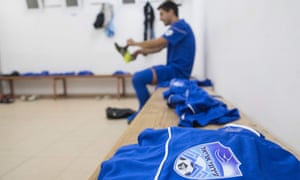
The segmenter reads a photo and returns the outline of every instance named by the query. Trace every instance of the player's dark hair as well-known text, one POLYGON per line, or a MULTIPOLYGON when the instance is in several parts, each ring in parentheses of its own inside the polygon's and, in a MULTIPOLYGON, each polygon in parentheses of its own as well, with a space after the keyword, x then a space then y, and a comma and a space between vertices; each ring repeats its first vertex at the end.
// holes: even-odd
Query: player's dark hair
POLYGON ((179 13, 178 10, 178 6, 180 6, 172 1, 166 1, 164 2, 156 9, 159 9, 157 10, 162 9, 168 12, 168 11, 173 10, 175 15, 178 17, 179 13))

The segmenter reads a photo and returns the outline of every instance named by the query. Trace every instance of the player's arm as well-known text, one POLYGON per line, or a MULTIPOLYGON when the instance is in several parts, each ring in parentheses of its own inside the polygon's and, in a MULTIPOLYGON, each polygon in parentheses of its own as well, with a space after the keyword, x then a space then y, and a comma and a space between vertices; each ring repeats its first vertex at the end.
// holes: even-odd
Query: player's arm
POLYGON ((158 47, 154 48, 144 48, 140 49, 141 53, 145 55, 159 52, 164 48, 162 47, 158 47))
POLYGON ((140 49, 145 49, 156 50, 157 52, 161 50, 167 46, 168 42, 165 38, 161 37, 159 38, 154 39, 141 42, 137 42, 132 39, 128 39, 127 41, 127 45, 132 46, 138 46, 142 48, 140 49))
POLYGON ((135 51, 135 52, 131 54, 132 56, 133 61, 135 59, 136 59, 139 54, 145 55, 144 56, 149 54, 156 53, 162 50, 164 48, 150 48, 152 49, 148 48, 147 49, 145 48, 143 49, 139 49, 135 51))

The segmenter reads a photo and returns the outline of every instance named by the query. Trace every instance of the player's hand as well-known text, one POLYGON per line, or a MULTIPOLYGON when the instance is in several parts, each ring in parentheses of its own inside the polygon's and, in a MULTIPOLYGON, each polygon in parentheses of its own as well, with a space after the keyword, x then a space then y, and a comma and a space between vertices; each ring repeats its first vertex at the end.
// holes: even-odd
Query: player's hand
POLYGON ((131 38, 127 40, 127 46, 131 46, 135 45, 135 41, 131 38))
POLYGON ((144 50, 141 49, 137 50, 131 54, 131 59, 134 60, 136 59, 139 54, 142 54, 143 56, 147 56, 147 53, 146 53, 142 51, 144 50))

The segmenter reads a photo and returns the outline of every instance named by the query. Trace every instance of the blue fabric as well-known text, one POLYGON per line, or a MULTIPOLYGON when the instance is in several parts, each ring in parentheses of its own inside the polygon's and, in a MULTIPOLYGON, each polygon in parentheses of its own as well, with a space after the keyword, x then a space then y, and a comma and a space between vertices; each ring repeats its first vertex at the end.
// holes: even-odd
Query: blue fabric
POLYGON ((137 99, 138 97, 139 105, 139 110, 141 109, 149 98, 150 96, 150 94, 147 88, 147 84, 151 84, 152 82, 153 75, 152 74, 152 70, 150 69, 146 69, 135 73, 132 78, 132 83, 136 93, 137 99))
POLYGON ((138 115, 139 111, 135 112, 131 115, 128 117, 127 116, 127 121, 129 125, 133 120, 134 120, 137 115, 138 115))
POLYGON ((163 93, 163 97, 167 100, 168 107, 175 108, 175 111, 179 118, 178 126, 188 127, 205 126, 209 124, 224 124, 236 120, 240 118, 239 112, 236 108, 229 110, 225 104, 211 96, 204 90, 198 86, 197 81, 192 81, 180 79, 173 79, 170 84, 170 88, 163 93))
POLYGON ((175 105, 184 104, 186 101, 186 97, 184 95, 178 94, 180 95, 175 95, 171 94, 169 97, 168 95, 167 104, 170 108, 174 108, 177 106, 175 105))
POLYGON ((72 76, 76 75, 76 73, 72 71, 70 72, 66 72, 52 73, 48 72, 50 71, 45 70, 43 71, 42 71, 39 73, 31 72, 27 72, 20 75, 23 76, 72 76))
POLYGON ((24 73, 22 73, 21 76, 40 76, 40 73, 28 72, 24 73))
POLYGON ((128 75, 131 73, 120 70, 118 70, 114 72, 113 75, 128 75))
POLYGON ((95 74, 91 71, 87 70, 83 70, 81 71, 80 71, 76 74, 79 76, 86 76, 93 75, 95 74))
POLYGON ((55 73, 51 73, 48 75, 55 76, 75 76, 76 74, 76 72, 70 71, 71 72, 65 72, 55 73))
POLYGON ((184 94, 187 90, 189 88, 192 86, 196 86, 196 84, 192 81, 185 79, 179 79, 175 78, 171 80, 169 84, 169 89, 163 92, 163 95, 164 99, 167 99, 170 95, 175 94, 184 94))
MULTIPOLYGON (((150 94, 147 88, 147 84, 152 84, 153 78, 153 73, 151 68, 149 68, 135 73, 132 78, 132 83, 136 93, 139 103, 139 110, 143 107, 149 98, 150 94)), ((164 84, 169 84, 169 81, 173 79, 176 76, 175 73, 171 67, 160 65, 159 65, 151 67, 155 70, 157 77, 157 81, 159 85, 164 84)))
POLYGON ((34 72, 30 72, 22 73, 21 76, 48 76, 49 74, 49 72, 47 71, 43 71, 39 73, 34 72))
MULTIPOLYGON (((205 87, 212 87, 213 85, 213 84, 210 79, 201 80, 193 79, 195 80, 190 80, 189 81, 197 83, 198 86, 205 87)), ((172 86, 171 83, 171 81, 162 81, 164 82, 159 82, 157 86, 157 88, 162 88, 172 86)), ((173 78, 175 79, 179 79, 181 78, 173 78)), ((181 79, 183 80, 187 80, 189 79, 181 79)))
POLYGON ((247 127, 229 126, 215 130, 207 130, 195 128, 187 128, 173 127, 165 129, 146 129, 138 136, 138 144, 124 146, 118 149, 114 156, 101 164, 101 170, 98 177, 98 180, 136 179, 149 180, 155 179, 160 180, 208 179, 243 180, 255 180, 259 179, 268 180, 280 180, 291 179, 296 180, 300 179, 300 162, 295 156, 275 143, 265 139, 264 136, 247 127))
POLYGON ((105 28, 104 30, 106 35, 108 36, 106 37, 110 37, 110 38, 114 36, 115 34, 115 27, 113 22, 114 16, 112 11, 112 14, 111 19, 108 24, 105 28))
MULTIPOLYGON (((195 41, 193 32, 189 25, 183 20, 179 20, 172 24, 166 33, 161 36, 168 41, 167 52, 167 60, 166 65, 157 65, 152 67, 155 71, 157 78, 158 87, 162 87, 168 85, 169 81, 174 78, 182 78, 189 79, 190 77, 194 61, 195 53, 195 41)), ((139 101, 139 109, 141 109, 149 98, 150 96, 148 91, 146 85, 152 83, 152 77, 150 78, 150 74, 153 76, 150 72, 151 69, 146 69, 145 71, 147 75, 141 74, 142 71, 136 74, 136 80, 133 80, 133 84, 137 96, 139 101)))
POLYGON ((176 77, 176 73, 174 69, 172 67, 163 65, 158 65, 151 67, 155 70, 157 77, 157 83, 167 82, 176 77))
POLYGON ((64 75, 69 76, 75 76, 76 74, 76 72, 69 71, 71 72, 67 72, 63 73, 64 75))
POLYGON ((49 76, 50 72, 49 74, 49 71, 45 70, 41 72, 41 76, 49 76))
POLYGON ((179 78, 189 78, 192 71, 194 61, 196 45, 195 44, 195 40, 193 32, 189 25, 182 19, 181 19, 171 25, 170 26, 166 33, 164 33, 162 37, 166 39, 168 41, 167 54, 167 66, 171 66, 175 71, 176 77, 179 78))

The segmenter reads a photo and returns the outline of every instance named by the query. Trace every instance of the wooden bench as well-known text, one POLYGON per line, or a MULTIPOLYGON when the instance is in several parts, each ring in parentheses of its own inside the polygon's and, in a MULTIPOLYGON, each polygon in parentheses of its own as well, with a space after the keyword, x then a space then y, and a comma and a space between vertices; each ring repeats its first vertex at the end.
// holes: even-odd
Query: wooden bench
POLYGON ((126 87, 126 83, 125 79, 127 78, 131 78, 131 74, 126 74, 122 75, 99 75, 79 76, 0 76, 0 82, 7 82, 8 84, 9 92, 10 96, 14 97, 15 95, 14 83, 15 81, 36 80, 47 80, 52 82, 53 95, 52 93, 52 95, 55 100, 58 96, 57 89, 57 84, 60 80, 62 82, 63 94, 61 95, 66 96, 67 96, 67 80, 74 79, 116 79, 116 96, 119 98, 123 96, 125 96, 126 92, 125 93, 126 87))
MULTIPOLYGON (((146 128, 153 128, 157 129, 162 128, 166 128, 172 126, 177 126, 178 118, 173 109, 168 108, 164 99, 163 101, 162 92, 167 89, 157 89, 151 97, 137 116, 135 120, 131 123, 105 157, 104 160, 106 160, 113 156, 118 148, 124 145, 137 143, 137 138, 141 131, 142 131, 146 128)), ((260 126, 253 122, 247 119, 244 114, 240 114, 241 118, 233 123, 238 124, 245 125, 257 130, 263 134, 264 134, 266 138, 281 145, 283 147, 291 152, 299 158, 299 154, 295 151, 285 145, 275 138, 267 131, 260 126)), ((92 175, 90 176, 89 180, 97 180, 100 169, 100 162, 99 165, 92 175)), ((217 129, 223 126, 217 125, 208 125, 202 129, 217 129)), ((234 108, 229 102, 225 100, 220 98, 223 102, 227 104, 229 108, 234 108)), ((215 95, 213 91, 206 89, 211 95, 215 95)))

